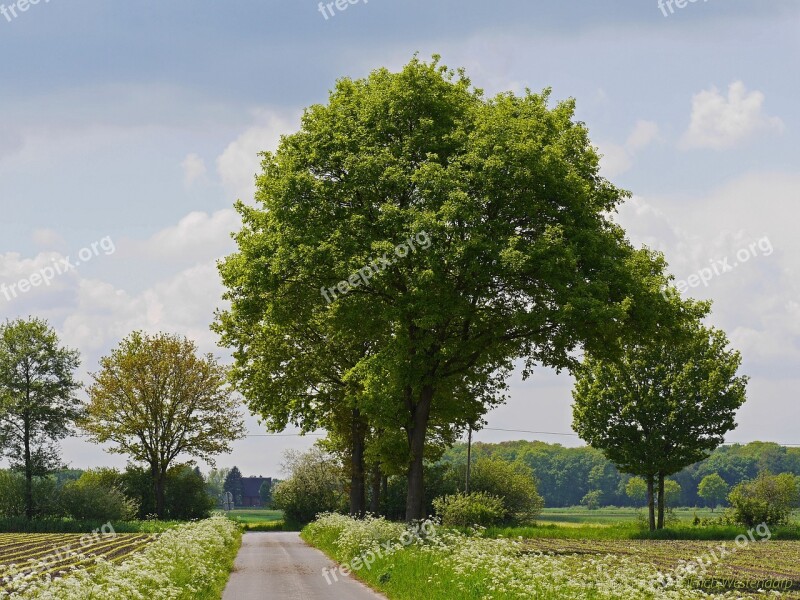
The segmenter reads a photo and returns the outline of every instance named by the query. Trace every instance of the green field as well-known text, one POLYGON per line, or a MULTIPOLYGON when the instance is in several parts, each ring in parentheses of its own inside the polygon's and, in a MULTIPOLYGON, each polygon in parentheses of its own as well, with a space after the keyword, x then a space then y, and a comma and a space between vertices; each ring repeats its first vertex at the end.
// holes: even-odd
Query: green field
POLYGON ((239 509, 228 511, 225 514, 231 519, 243 525, 246 530, 253 531, 278 531, 285 530, 286 525, 283 520, 283 512, 279 510, 259 509, 251 508, 253 509, 239 509))

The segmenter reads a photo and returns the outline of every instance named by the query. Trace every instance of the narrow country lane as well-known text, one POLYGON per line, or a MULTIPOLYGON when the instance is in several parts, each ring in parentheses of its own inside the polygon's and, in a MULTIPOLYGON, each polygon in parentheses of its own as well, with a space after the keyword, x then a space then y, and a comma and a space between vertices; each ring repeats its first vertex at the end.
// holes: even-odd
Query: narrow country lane
POLYGON ((263 599, 288 600, 373 600, 385 598, 354 579, 338 576, 338 582, 328 584, 322 574, 323 568, 333 568, 334 564, 321 552, 307 545, 295 532, 254 532, 244 534, 242 546, 236 559, 233 572, 223 595, 223 600, 259 600, 263 599))

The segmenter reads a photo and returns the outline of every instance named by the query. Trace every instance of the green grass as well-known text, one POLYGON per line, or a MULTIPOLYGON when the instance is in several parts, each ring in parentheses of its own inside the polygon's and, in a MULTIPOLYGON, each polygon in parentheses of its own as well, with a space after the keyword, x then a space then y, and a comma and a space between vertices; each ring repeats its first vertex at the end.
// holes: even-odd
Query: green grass
MULTIPOLYGON (((83 521, 64 518, 48 518, 28 520, 23 517, 0 518, 0 533, 86 533, 103 527, 108 521, 83 521)), ((116 533, 160 533, 181 524, 183 522, 177 521, 138 520, 134 521, 114 521, 112 525, 116 533)))
POLYGON ((283 518, 283 512, 279 510, 259 509, 237 509, 224 513, 231 519, 241 524, 246 531, 256 531, 260 532, 269 531, 300 531, 301 525, 288 522, 283 518))

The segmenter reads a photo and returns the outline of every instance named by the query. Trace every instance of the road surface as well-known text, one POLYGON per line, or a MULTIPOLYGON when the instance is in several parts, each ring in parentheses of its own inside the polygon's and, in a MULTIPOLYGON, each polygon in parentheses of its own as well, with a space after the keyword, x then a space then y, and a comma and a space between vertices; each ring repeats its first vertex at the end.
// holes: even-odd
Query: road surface
POLYGON ((224 592, 223 600, 338 600, 385 600, 385 597, 374 592, 360 582, 337 573, 338 581, 329 575, 330 585, 322 573, 324 568, 333 569, 336 565, 321 552, 305 544, 296 532, 253 532, 244 534, 241 548, 236 558, 233 571, 224 592))

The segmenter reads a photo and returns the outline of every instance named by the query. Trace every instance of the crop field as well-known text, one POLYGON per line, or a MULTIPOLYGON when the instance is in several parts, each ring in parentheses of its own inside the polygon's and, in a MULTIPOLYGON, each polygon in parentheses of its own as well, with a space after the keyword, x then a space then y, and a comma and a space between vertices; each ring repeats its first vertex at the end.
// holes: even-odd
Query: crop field
POLYGON ((74 534, 0 533, 0 591, 10 578, 20 576, 44 576, 48 574, 52 577, 62 576, 78 568, 91 570, 97 556, 114 563, 122 561, 158 537, 152 534, 127 534, 123 533, 88 535, 74 534))
POLYGON ((652 564, 665 573, 673 572, 682 564, 702 557, 704 561, 712 559, 703 577, 703 581, 728 582, 727 588, 732 589, 734 582, 783 582, 780 588, 786 598, 800 598, 800 541, 767 541, 751 543, 740 548, 732 541, 636 540, 596 540, 532 539, 525 541, 525 547, 531 552, 540 552, 556 556, 595 556, 612 555, 652 564))

